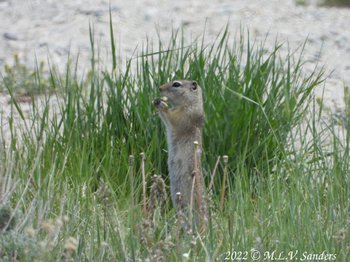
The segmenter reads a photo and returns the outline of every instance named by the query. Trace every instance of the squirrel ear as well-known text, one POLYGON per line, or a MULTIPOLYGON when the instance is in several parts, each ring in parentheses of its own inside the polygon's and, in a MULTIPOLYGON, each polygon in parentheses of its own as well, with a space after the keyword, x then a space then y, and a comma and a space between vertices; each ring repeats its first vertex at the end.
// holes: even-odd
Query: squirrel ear
POLYGON ((198 85, 196 81, 193 81, 192 84, 192 89, 195 90, 197 89, 197 85, 198 85))

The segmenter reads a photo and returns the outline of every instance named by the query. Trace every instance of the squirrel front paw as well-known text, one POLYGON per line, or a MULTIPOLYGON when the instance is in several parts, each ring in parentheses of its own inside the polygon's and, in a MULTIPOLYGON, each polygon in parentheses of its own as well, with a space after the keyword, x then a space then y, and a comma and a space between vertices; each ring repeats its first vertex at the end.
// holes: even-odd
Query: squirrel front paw
POLYGON ((159 98, 157 98, 153 100, 153 105, 158 109, 166 109, 168 108, 168 104, 163 100, 159 98))

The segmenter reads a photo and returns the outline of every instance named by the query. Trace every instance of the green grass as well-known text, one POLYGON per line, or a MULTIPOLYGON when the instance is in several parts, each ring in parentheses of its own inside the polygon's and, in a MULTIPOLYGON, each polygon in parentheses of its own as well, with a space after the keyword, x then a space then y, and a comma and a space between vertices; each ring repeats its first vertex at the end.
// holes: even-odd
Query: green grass
POLYGON ((5 93, 10 87, 12 92, 16 94, 16 98, 25 97, 32 97, 30 96, 41 94, 41 93, 51 91, 50 78, 40 78, 43 74, 44 70, 44 63, 42 62, 38 63, 35 70, 31 70, 25 65, 20 62, 18 55, 14 55, 14 60, 13 65, 6 64, 3 71, 2 80, 0 83, 0 93, 5 93))
MULTIPOLYGON (((57 95, 61 101, 58 114, 52 116, 48 100, 52 94, 46 93, 47 102, 42 111, 33 106, 34 119, 20 130, 11 129, 12 135, 11 141, 1 141, 0 156, 0 185, 1 213, 0 258, 5 261, 16 259, 20 261, 71 261, 142 261, 148 258, 152 261, 159 259, 173 261, 183 260, 200 261, 224 260, 229 255, 237 260, 240 256, 250 261, 254 250, 261 252, 262 259, 275 252, 284 256, 295 254, 301 259, 303 255, 328 253, 336 256, 337 261, 347 261, 350 249, 349 134, 343 142, 332 124, 318 125, 322 121, 313 97, 313 90, 324 82, 322 69, 307 75, 303 74, 302 49, 281 57, 279 44, 269 48, 258 43, 252 43, 249 35, 241 34, 232 45, 226 28, 214 43, 206 44, 200 38, 188 45, 176 31, 168 43, 160 41, 157 46, 146 43, 143 53, 121 65, 116 63, 114 40, 111 45, 113 57, 112 73, 98 70, 95 61, 96 53, 92 30, 90 36, 92 48, 91 71, 86 79, 79 79, 74 68, 68 66, 65 74, 61 75, 52 70, 47 78, 51 89, 60 91, 57 95), (204 137, 203 170, 207 183, 218 156, 227 154, 229 158, 229 179, 228 192, 224 210, 219 211, 219 198, 223 168, 220 164, 215 180, 206 235, 179 233, 175 213, 168 199, 164 208, 158 208, 147 218, 141 211, 141 152, 146 153, 145 167, 149 192, 152 174, 162 175, 168 185, 166 162, 167 155, 164 129, 151 104, 152 100, 158 96, 158 86, 171 79, 196 79, 204 89, 206 118, 204 137), (134 177, 135 206, 131 203, 129 175, 132 169, 134 177), (135 163, 131 168, 127 162, 130 154, 135 155, 135 163), (7 223, 9 215, 15 223, 7 223)), ((6 88, 14 96, 15 85, 6 83, 6 88)), ((14 110, 21 112, 21 104, 14 99, 14 110)), ((37 79, 47 79, 36 70, 37 79)), ((350 102, 346 95, 347 115, 350 102)))
POLYGON ((327 6, 340 6, 349 7, 350 5, 350 1, 348 0, 324 0, 320 2, 322 3, 320 4, 327 6))
MULTIPOLYGON (((328 6, 345 7, 349 7, 350 5, 350 1, 348 0, 321 0, 317 1, 317 4, 321 6, 328 6)), ((295 0, 296 4, 301 5, 309 5, 310 3, 310 1, 306 0, 295 0)))

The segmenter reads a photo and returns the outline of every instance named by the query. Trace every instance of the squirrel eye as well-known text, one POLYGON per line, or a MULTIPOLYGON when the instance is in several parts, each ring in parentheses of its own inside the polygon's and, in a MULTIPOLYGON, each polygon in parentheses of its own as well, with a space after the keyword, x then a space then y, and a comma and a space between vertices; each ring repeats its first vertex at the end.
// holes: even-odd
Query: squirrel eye
POLYGON ((182 84, 181 83, 176 81, 177 82, 174 82, 172 86, 175 87, 180 87, 182 84))

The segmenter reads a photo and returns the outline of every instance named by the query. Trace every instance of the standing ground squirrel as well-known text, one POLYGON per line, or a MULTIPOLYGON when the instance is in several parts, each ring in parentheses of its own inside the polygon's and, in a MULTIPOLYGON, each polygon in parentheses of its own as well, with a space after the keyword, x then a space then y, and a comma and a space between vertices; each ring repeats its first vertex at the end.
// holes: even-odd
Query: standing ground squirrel
POLYGON ((200 153, 202 149, 202 130, 204 122, 204 113, 201 87, 195 81, 183 80, 179 80, 165 84, 160 87, 160 92, 161 98, 154 99, 153 104, 157 109, 162 120, 166 127, 168 150, 168 165, 170 180, 171 195, 173 203, 177 210, 184 208, 188 208, 192 203, 194 208, 205 216, 206 212, 204 197, 204 183, 201 170, 200 159, 200 153), (179 191, 181 194, 181 202, 178 204, 177 195, 179 191), (195 141, 198 141, 197 151, 198 153, 196 158, 195 153, 196 148, 195 141))

